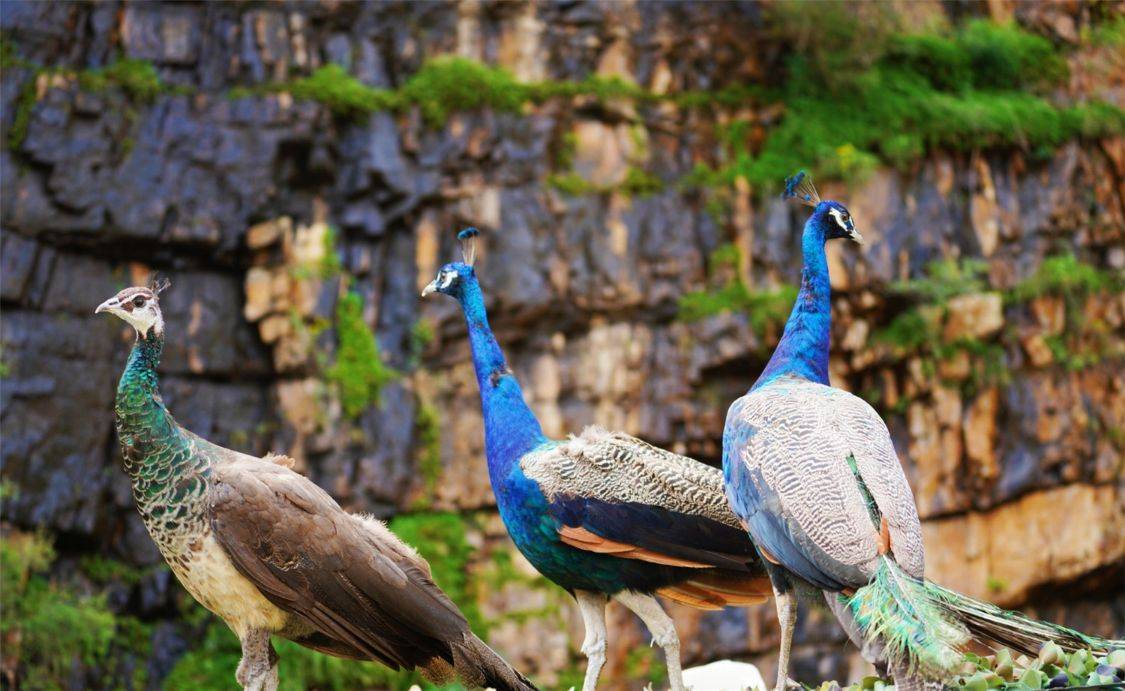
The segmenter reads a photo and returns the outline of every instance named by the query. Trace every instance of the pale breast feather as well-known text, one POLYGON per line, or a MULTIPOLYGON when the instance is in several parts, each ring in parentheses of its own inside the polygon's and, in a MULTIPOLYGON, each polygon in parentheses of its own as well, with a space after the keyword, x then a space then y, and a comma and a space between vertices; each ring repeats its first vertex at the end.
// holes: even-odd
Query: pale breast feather
POLYGON ((660 449, 632 436, 592 426, 562 442, 548 444, 525 455, 520 464, 525 475, 537 482, 548 499, 561 495, 575 494, 612 503, 633 502, 706 518, 737 528, 741 526, 727 504, 724 493, 721 471, 689 458, 660 449))

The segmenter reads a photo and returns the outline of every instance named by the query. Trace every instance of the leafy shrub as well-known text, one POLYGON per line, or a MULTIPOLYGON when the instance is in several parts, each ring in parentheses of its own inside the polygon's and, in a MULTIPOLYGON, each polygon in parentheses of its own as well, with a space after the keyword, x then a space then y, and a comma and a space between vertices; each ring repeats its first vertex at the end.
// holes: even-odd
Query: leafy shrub
POLYGON ((69 587, 50 582, 44 575, 54 559, 54 551, 49 541, 41 535, 8 531, 0 542, 0 608, 4 613, 0 634, 5 644, 5 672, 17 676, 23 689, 53 689, 70 685, 76 666, 97 667, 106 661, 117 630, 117 621, 102 596, 86 596, 69 587))

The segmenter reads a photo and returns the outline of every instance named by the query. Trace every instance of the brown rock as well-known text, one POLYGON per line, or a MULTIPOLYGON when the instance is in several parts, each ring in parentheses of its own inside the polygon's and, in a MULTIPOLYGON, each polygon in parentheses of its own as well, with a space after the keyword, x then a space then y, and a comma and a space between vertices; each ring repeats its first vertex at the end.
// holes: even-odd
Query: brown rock
POLYGON ((530 82, 542 81, 547 75, 546 56, 541 40, 545 26, 538 16, 537 6, 533 3, 516 5, 512 16, 506 17, 502 23, 497 54, 499 64, 508 69, 519 81, 530 82))
POLYGON ((592 185, 603 187, 610 187, 620 184, 626 177, 630 158, 633 154, 633 145, 629 135, 627 126, 614 127, 595 120, 580 120, 575 126, 574 131, 577 142, 574 160, 574 170, 592 185))
POLYGON ((924 522, 923 529, 927 558, 927 576, 939 583, 973 597, 993 599, 1002 605, 1012 605, 1023 601, 1029 589, 1045 583, 1059 582, 1115 562, 1125 556, 1125 494, 1116 486, 1072 485, 1034 493, 988 512, 924 522))
POLYGON ((995 478, 998 474, 999 468, 995 454, 995 445, 997 429, 996 416, 999 405, 999 393, 997 389, 991 388, 976 397, 966 412, 964 424, 964 439, 966 455, 973 464, 971 467, 977 476, 987 479, 995 478))
POLYGON ((1003 305, 1002 296, 998 293, 983 293, 957 296, 951 299, 948 304, 948 314, 942 337, 949 343, 962 338, 986 338, 998 332, 1003 326, 1004 322, 1002 309, 1003 305))
POLYGON ((1036 333, 1024 338, 1021 343, 1032 365, 1036 367, 1045 367, 1054 361, 1054 356, 1043 335, 1036 333))
POLYGON ((260 335, 263 342, 268 343, 272 343, 289 334, 291 330, 291 321, 287 316, 278 314, 272 314, 262 319, 258 326, 260 335))
POLYGON ((999 243, 1000 237, 999 211, 996 200, 996 195, 989 167, 984 157, 979 157, 975 160, 979 182, 980 189, 970 197, 969 210, 970 223, 976 236, 983 256, 990 257, 995 251, 999 243))
POLYGON ((1056 335, 1062 332, 1065 327, 1065 303, 1061 297, 1051 296, 1041 296, 1031 302, 1031 311, 1039 325, 1043 329, 1044 335, 1056 335))
POLYGON ((288 216, 252 225, 246 232, 246 245, 251 249, 260 249, 275 244, 285 235, 292 231, 292 221, 288 216))
POLYGON ((939 361, 937 367, 940 378, 944 380, 957 381, 964 381, 971 375, 971 361, 968 353, 964 350, 958 349, 949 357, 939 361))
POLYGON ((243 311, 244 318, 252 322, 257 321, 271 311, 272 278, 268 269, 253 267, 246 272, 245 284, 246 301, 243 311))

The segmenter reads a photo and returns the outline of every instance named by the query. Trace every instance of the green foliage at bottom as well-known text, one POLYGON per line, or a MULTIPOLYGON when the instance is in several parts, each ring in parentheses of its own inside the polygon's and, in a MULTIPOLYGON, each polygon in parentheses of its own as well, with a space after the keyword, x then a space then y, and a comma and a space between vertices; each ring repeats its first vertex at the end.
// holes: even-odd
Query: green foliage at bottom
MULTIPOLYGON (((987 656, 965 653, 960 672, 944 686, 967 691, 987 691, 992 688, 1001 691, 1026 691, 1031 689, 1102 686, 1106 688, 1119 688, 1125 673, 1125 649, 1111 651, 1107 653, 1083 649, 1068 653, 1053 643, 1046 643, 1035 658, 1014 654, 1004 647, 987 656)), ((816 688, 820 691, 878 691, 893 688, 893 681, 871 676, 843 688, 837 682, 825 682, 816 688)))
MULTIPOLYGON (((377 663, 346 660, 322 654, 286 640, 274 638, 273 642, 279 656, 278 670, 281 689, 288 691, 311 689, 342 691, 357 689, 391 689, 395 691, 404 691, 414 684, 426 685, 419 675, 404 671, 397 672, 377 663)), ((242 655, 237 637, 221 622, 193 603, 199 614, 209 619, 201 644, 181 658, 164 682, 163 687, 169 691, 193 691, 197 689, 228 689, 236 691, 235 672, 242 655)))
MULTIPOLYGON (((54 582, 45 575, 56 557, 50 541, 41 535, 8 531, 0 542, 0 609, 3 613, 0 637, 5 643, 4 658, 5 672, 14 672, 22 689, 57 689, 71 685, 77 669, 108 669, 113 667, 110 657, 114 648, 131 647, 121 653, 140 657, 147 654, 148 636, 141 623, 129 617, 118 617, 108 608, 104 595, 89 595, 68 584, 54 582)), ((143 670, 138 669, 131 680, 134 686, 143 684, 143 670)), ((118 679, 114 683, 121 686, 124 680, 118 679)))

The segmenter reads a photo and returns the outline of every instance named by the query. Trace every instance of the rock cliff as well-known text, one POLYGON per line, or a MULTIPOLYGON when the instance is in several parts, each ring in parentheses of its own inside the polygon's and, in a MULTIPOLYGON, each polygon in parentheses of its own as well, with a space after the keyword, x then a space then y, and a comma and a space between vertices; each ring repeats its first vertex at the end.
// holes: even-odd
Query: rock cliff
MULTIPOLYGON (((85 592, 106 592, 110 611, 134 618, 151 654, 62 673, 73 687, 110 673, 123 685, 157 685, 208 626, 180 613, 184 600, 136 516, 113 433, 111 400, 132 334, 118 322, 91 315, 101 299, 157 270, 173 280, 163 303, 170 335, 162 367, 164 400, 182 424, 212 441, 255 453, 285 452, 347 507, 384 516, 444 567, 434 570, 503 653, 549 687, 573 678, 580 626, 563 593, 539 580, 507 542, 487 483, 477 394, 460 314, 450 301, 417 298, 441 264, 457 257, 453 234, 467 224, 483 229, 478 268, 494 328, 547 434, 562 435, 598 422, 716 465, 727 404, 748 387, 766 360, 799 274, 801 210, 776 199, 776 182, 790 172, 781 137, 798 117, 808 117, 790 153, 817 137, 833 145, 809 150, 823 196, 846 201, 868 243, 863 249, 832 246, 834 382, 873 402, 887 419, 922 513, 931 577, 947 586, 1102 635, 1125 633, 1124 330, 1125 155, 1120 7, 994 3, 978 19, 976 6, 903 2, 890 17, 860 17, 854 32, 878 27, 889 46, 866 54, 849 38, 815 35, 786 6, 754 3, 325 3, 5 3, 0 13, 4 47, 0 297, 3 519, 10 541, 38 529, 53 537, 56 559, 42 571, 85 592), (1012 108, 1011 122, 961 128, 954 109, 920 113, 897 132, 872 133, 862 114, 839 113, 840 133, 818 131, 814 105, 879 109, 858 75, 922 60, 905 27, 955 34, 969 46, 985 24, 1017 20, 1019 40, 1047 51, 1025 70, 1051 65, 1061 71, 1048 85, 988 84, 1006 63, 964 66, 991 108, 1012 108), (840 75, 837 93, 795 93, 801 69, 840 75), (1039 93, 1011 104, 989 90, 1039 93)), ((750 659, 770 678, 777 632, 771 605, 705 614, 673 606, 689 665, 729 656, 750 659)), ((801 618, 794 669, 802 681, 858 678, 864 668, 828 615, 801 618)), ((637 621, 613 609, 609 673, 623 684, 661 674, 637 621)), ((934 103, 962 103, 936 86, 934 103)), ((21 661, 4 659, 10 682, 21 661)))

